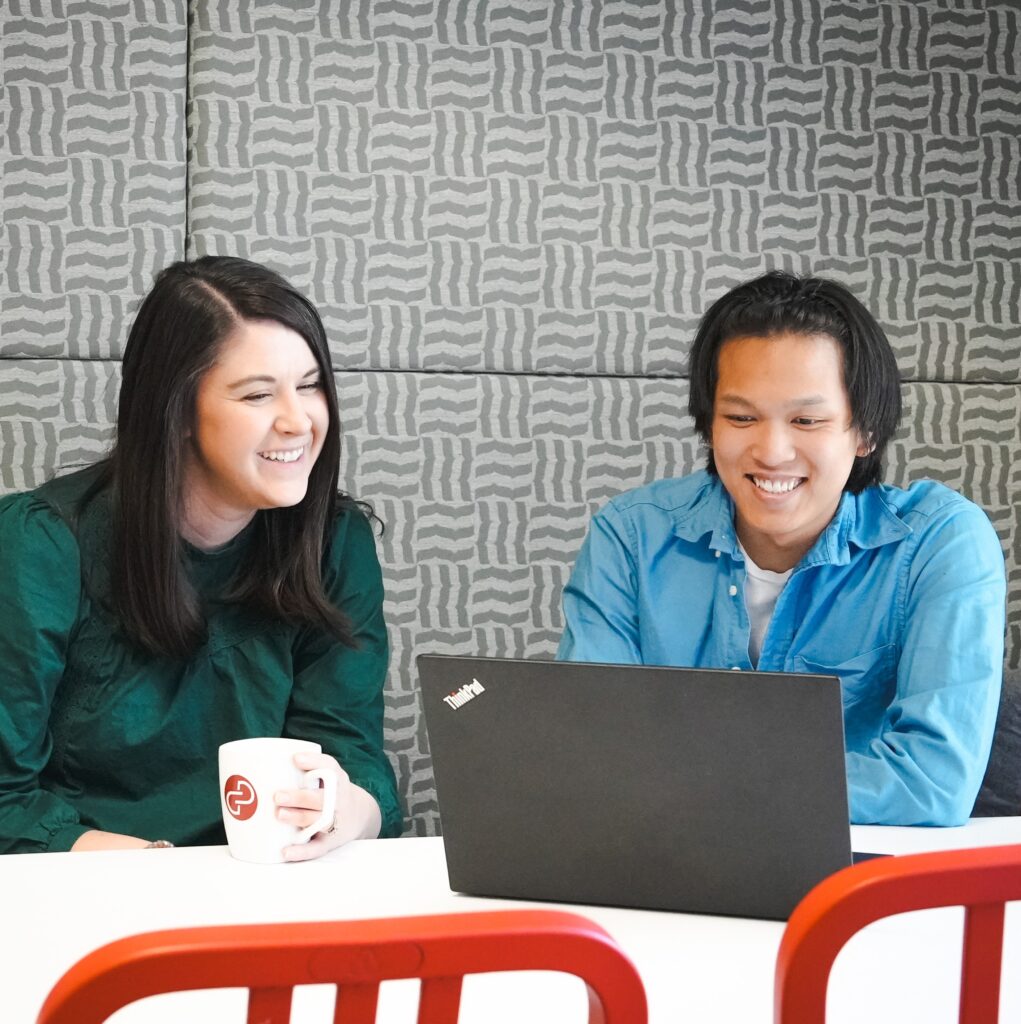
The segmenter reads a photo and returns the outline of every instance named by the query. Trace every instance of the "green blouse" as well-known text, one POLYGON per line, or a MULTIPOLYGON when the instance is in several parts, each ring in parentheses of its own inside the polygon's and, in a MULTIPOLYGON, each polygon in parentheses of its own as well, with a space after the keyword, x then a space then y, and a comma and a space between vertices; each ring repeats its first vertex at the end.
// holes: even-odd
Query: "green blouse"
POLYGON ((251 529, 216 551, 187 550, 191 577, 206 606, 208 641, 187 661, 141 652, 125 638, 109 608, 109 495, 100 493, 71 527, 77 501, 95 477, 91 469, 54 480, 33 492, 6 496, 0 507, 0 853, 67 851, 84 831, 98 829, 188 845, 223 844, 216 754, 221 743, 244 737, 289 736, 318 742, 380 804, 383 836, 398 836, 403 825, 393 771, 382 747, 383 685, 388 659, 381 575, 369 522, 354 506, 340 511, 323 565, 324 586, 331 600, 349 617, 358 647, 349 649, 319 629, 293 626, 220 599, 251 543, 251 529))

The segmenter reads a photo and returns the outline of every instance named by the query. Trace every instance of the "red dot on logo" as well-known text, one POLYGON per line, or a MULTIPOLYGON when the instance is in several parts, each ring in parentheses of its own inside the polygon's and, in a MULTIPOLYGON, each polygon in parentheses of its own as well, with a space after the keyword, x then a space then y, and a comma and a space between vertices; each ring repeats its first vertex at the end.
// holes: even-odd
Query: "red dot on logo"
POLYGON ((235 819, 243 821, 249 819, 256 811, 258 804, 258 799, 254 788, 248 780, 240 775, 232 775, 226 781, 224 788, 224 800, 228 811, 235 819))

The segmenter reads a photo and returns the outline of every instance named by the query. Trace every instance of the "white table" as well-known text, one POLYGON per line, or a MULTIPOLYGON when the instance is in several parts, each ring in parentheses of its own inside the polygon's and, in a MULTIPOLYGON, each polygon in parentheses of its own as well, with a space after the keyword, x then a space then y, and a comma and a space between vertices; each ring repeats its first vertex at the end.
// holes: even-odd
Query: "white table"
MULTIPOLYGON (((0 856, 0 1019, 6 1024, 30 1024, 50 987, 72 963, 96 947, 123 936, 161 928, 230 923, 378 917, 541 905, 466 897, 449 892, 440 838, 356 842, 319 861, 262 867, 233 861, 223 847, 154 851, 0 856)), ((606 928, 634 961, 646 985, 653 1024, 766 1024, 771 1020, 773 967, 784 924, 754 920, 559 904, 593 918, 606 928)), ((870 927, 851 942, 839 958, 831 981, 830 1024, 912 1020, 934 1024, 955 1021, 961 911, 942 910, 902 916, 870 927)), ((462 1022, 568 1022, 583 1019, 581 984, 562 975, 484 976, 466 983, 462 1022)), ((1021 818, 977 819, 957 829, 852 828, 855 848, 887 853, 1021 842, 1021 818)), ((195 1024, 243 1019, 243 996, 236 991, 175 994, 139 1002, 110 1018, 117 1023, 186 1021, 195 1024)), ((1021 903, 1008 907, 1005 968, 1004 1021, 1021 1021, 1021 903)), ((418 983, 385 984, 378 1021, 412 1020, 418 983)), ((294 1021, 307 1024, 330 1021, 331 992, 311 986, 296 992, 294 1021)))

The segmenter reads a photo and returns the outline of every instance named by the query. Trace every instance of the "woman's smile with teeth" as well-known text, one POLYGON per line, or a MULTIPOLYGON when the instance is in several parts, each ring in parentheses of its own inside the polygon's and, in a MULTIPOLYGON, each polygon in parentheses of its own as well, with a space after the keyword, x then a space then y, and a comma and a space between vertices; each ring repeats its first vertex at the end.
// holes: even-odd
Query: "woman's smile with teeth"
POLYGON ((780 480, 756 477, 750 477, 757 488, 772 494, 781 494, 790 492, 797 487, 803 482, 803 478, 791 478, 780 480))
POLYGON ((304 452, 304 447, 285 451, 268 451, 259 453, 260 457, 268 460, 288 463, 297 461, 304 452))

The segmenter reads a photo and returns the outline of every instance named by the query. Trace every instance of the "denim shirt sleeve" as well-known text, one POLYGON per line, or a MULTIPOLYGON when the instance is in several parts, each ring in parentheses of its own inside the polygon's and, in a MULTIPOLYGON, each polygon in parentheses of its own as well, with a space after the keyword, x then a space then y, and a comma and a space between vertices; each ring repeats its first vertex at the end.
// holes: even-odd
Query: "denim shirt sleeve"
MULTIPOLYGON (((903 616, 894 700, 887 707, 884 730, 864 752, 848 752, 847 764, 851 818, 856 823, 955 826, 967 820, 981 782, 991 744, 1002 674, 1005 609, 1005 571, 999 540, 984 513, 975 505, 960 503, 915 525, 917 544, 900 582, 898 600, 903 616)), ((873 609, 872 614, 885 614, 889 610, 873 609)))
POLYGON ((612 503, 595 516, 563 595, 565 626, 556 659, 623 664, 642 664, 637 603, 637 573, 627 539, 627 525, 612 503))

